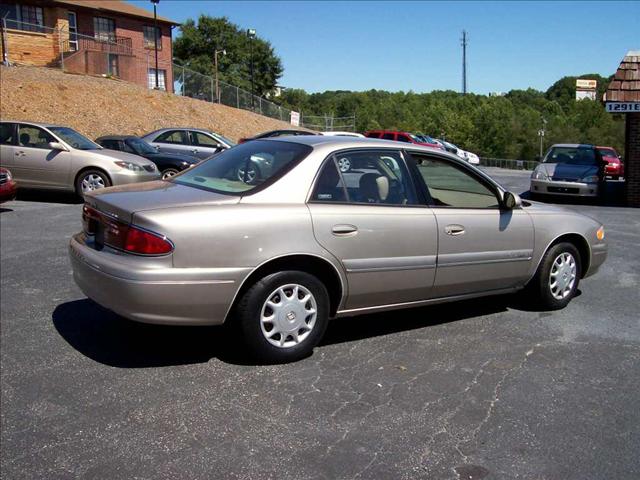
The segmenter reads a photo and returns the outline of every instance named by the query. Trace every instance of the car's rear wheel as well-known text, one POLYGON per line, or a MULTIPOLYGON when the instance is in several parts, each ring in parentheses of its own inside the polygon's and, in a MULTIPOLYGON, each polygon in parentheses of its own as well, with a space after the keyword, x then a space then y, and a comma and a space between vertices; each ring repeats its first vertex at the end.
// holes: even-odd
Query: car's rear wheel
POLYGON ((341 172, 345 173, 350 171, 352 167, 350 158, 344 157, 339 159, 338 160, 338 166, 341 172))
POLYGON ((327 290, 320 280, 308 273, 297 271, 283 271, 266 276, 250 287, 241 298, 236 308, 236 319, 239 323, 242 335, 252 355, 261 361, 269 363, 283 363, 297 360, 309 356, 324 334, 328 323, 329 301, 327 290))
POLYGON ((554 245, 543 256, 536 274, 529 284, 529 289, 541 307, 551 310, 555 310, 563 308, 569 303, 576 293, 581 275, 581 264, 579 252, 573 244, 564 242, 554 245))
POLYGON ((81 196, 92 191, 104 188, 111 186, 111 183, 108 177, 104 172, 97 170, 86 170, 80 174, 76 180, 76 186, 75 184, 76 193, 81 196))
POLYGON ((162 179, 164 180, 172 177, 179 173, 180 172, 176 169, 172 168, 168 168, 162 171, 162 179))
POLYGON ((253 162, 249 162, 247 166, 242 166, 236 169, 236 178, 240 181, 249 185, 252 185, 256 183, 260 176, 260 171, 257 165, 253 162))

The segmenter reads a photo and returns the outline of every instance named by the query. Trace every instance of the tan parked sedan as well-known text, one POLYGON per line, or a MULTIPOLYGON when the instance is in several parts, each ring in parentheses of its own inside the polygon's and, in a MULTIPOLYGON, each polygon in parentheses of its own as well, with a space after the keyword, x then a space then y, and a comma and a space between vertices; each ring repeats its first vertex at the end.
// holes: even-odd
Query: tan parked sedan
POLYGON ((320 340, 330 317, 339 317, 517 291, 527 286, 540 306, 550 309, 563 308, 574 296, 580 280, 595 273, 607 256, 603 226, 591 218, 557 207, 522 201, 476 168, 453 155, 428 148, 372 139, 318 136, 302 136, 246 142, 168 180, 115 188, 88 194, 83 212, 84 230, 71 239, 70 254, 76 282, 90 298, 125 317, 142 322, 172 324, 220 324, 226 321, 237 322, 254 354, 267 361, 289 361, 308 355, 320 340), (343 173, 338 166, 347 158, 352 168, 343 173), (242 179, 236 172, 247 172, 242 179))
POLYGON ((0 126, 0 166, 9 168, 18 182, 20 187, 74 191, 80 195, 108 186, 142 182, 159 179, 160 175, 154 163, 139 156, 117 151, 105 149, 69 127, 27 122, 1 121, 0 126))

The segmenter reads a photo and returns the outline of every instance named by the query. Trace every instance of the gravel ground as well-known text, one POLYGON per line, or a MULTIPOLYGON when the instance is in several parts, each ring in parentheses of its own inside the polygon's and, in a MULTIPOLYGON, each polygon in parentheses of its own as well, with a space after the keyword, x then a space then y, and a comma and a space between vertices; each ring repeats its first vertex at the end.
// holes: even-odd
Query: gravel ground
MULTIPOLYGON (((80 228, 80 206, 70 197, 38 195, 3 205, 0 216, 1 314, 1 468, 3 478, 294 479, 481 479, 640 479, 640 366, 639 281, 640 211, 626 208, 568 205, 605 223, 611 255, 598 274, 580 284, 580 295, 560 312, 532 312, 515 297, 501 297, 332 321, 325 340, 310 358, 291 365, 253 366, 214 328, 178 328, 141 325, 123 320, 86 299, 73 283, 66 248, 70 235, 80 228)), ((526 189, 528 173, 489 169, 490 173, 519 192, 526 189)))
POLYGON ((80 75, 66 74, 56 69, 32 67, 8 67, 0 66, 0 117, 4 120, 21 120, 56 124, 69 126, 93 139, 103 135, 118 134, 141 135, 160 128, 186 126, 209 129, 235 140, 269 130, 287 128, 292 128, 290 124, 242 110, 158 91, 149 90, 141 86, 117 80, 80 75))

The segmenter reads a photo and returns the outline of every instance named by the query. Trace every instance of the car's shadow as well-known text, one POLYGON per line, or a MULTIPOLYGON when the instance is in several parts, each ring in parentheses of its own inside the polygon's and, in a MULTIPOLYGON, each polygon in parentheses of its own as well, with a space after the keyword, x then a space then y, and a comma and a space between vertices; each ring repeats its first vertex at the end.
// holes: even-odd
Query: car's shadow
POLYGON ((12 211, 14 210, 10 208, 0 207, 0 213, 14 212, 12 211))
POLYGON ((42 190, 35 190, 20 188, 19 187, 16 199, 21 201, 49 203, 70 204, 78 204, 83 203, 83 199, 71 192, 62 192, 42 190))
MULTIPOLYGON (((205 363, 214 357, 226 363, 242 365, 255 365, 254 361, 243 348, 233 329, 224 327, 163 326, 142 324, 127 320, 87 299, 60 304, 53 313, 52 320, 59 334, 74 348, 91 359, 106 365, 123 368, 142 368, 201 363, 205 363)), ((398 333, 501 312, 511 309, 535 311, 521 295, 505 295, 491 298, 491 302, 480 299, 409 309, 399 310, 335 320, 330 323, 324 338, 319 347, 398 333)))

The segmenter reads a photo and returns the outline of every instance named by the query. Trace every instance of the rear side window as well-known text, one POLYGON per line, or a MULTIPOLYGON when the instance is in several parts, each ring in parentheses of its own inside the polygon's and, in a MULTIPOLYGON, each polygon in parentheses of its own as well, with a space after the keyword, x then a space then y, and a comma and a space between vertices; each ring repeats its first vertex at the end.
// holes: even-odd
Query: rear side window
POLYGON ((413 143, 410 138, 406 135, 402 134, 398 134, 397 137, 397 141, 408 143, 413 143))
POLYGON ((327 160, 317 180, 312 196, 312 200, 320 202, 345 202, 361 204, 396 205, 407 205, 416 203, 409 177, 402 158, 398 151, 356 151, 337 153, 327 160))
POLYGON ((365 135, 369 138, 380 138, 380 132, 370 132, 365 135))
POLYGON ((105 147, 104 148, 116 150, 122 150, 119 147, 118 141, 114 140, 102 140, 101 142, 101 146, 105 147))
POLYGON ((227 194, 237 194, 248 193, 258 189, 261 185, 274 182, 290 169, 309 155, 312 150, 311 146, 282 141, 253 140, 239 145, 223 152, 211 159, 203 162, 177 177, 172 181, 176 183, 215 192, 227 194))
POLYGON ((14 144, 14 124, 10 123, 2 123, 0 126, 0 144, 6 145, 10 145, 14 144))
POLYGON ((384 133, 381 138, 384 139, 390 140, 394 140, 395 135, 392 133, 384 133))
POLYGON ((174 130, 163 133, 156 138, 155 142, 162 143, 175 144, 188 145, 189 141, 187 135, 185 131, 178 130, 174 130))

